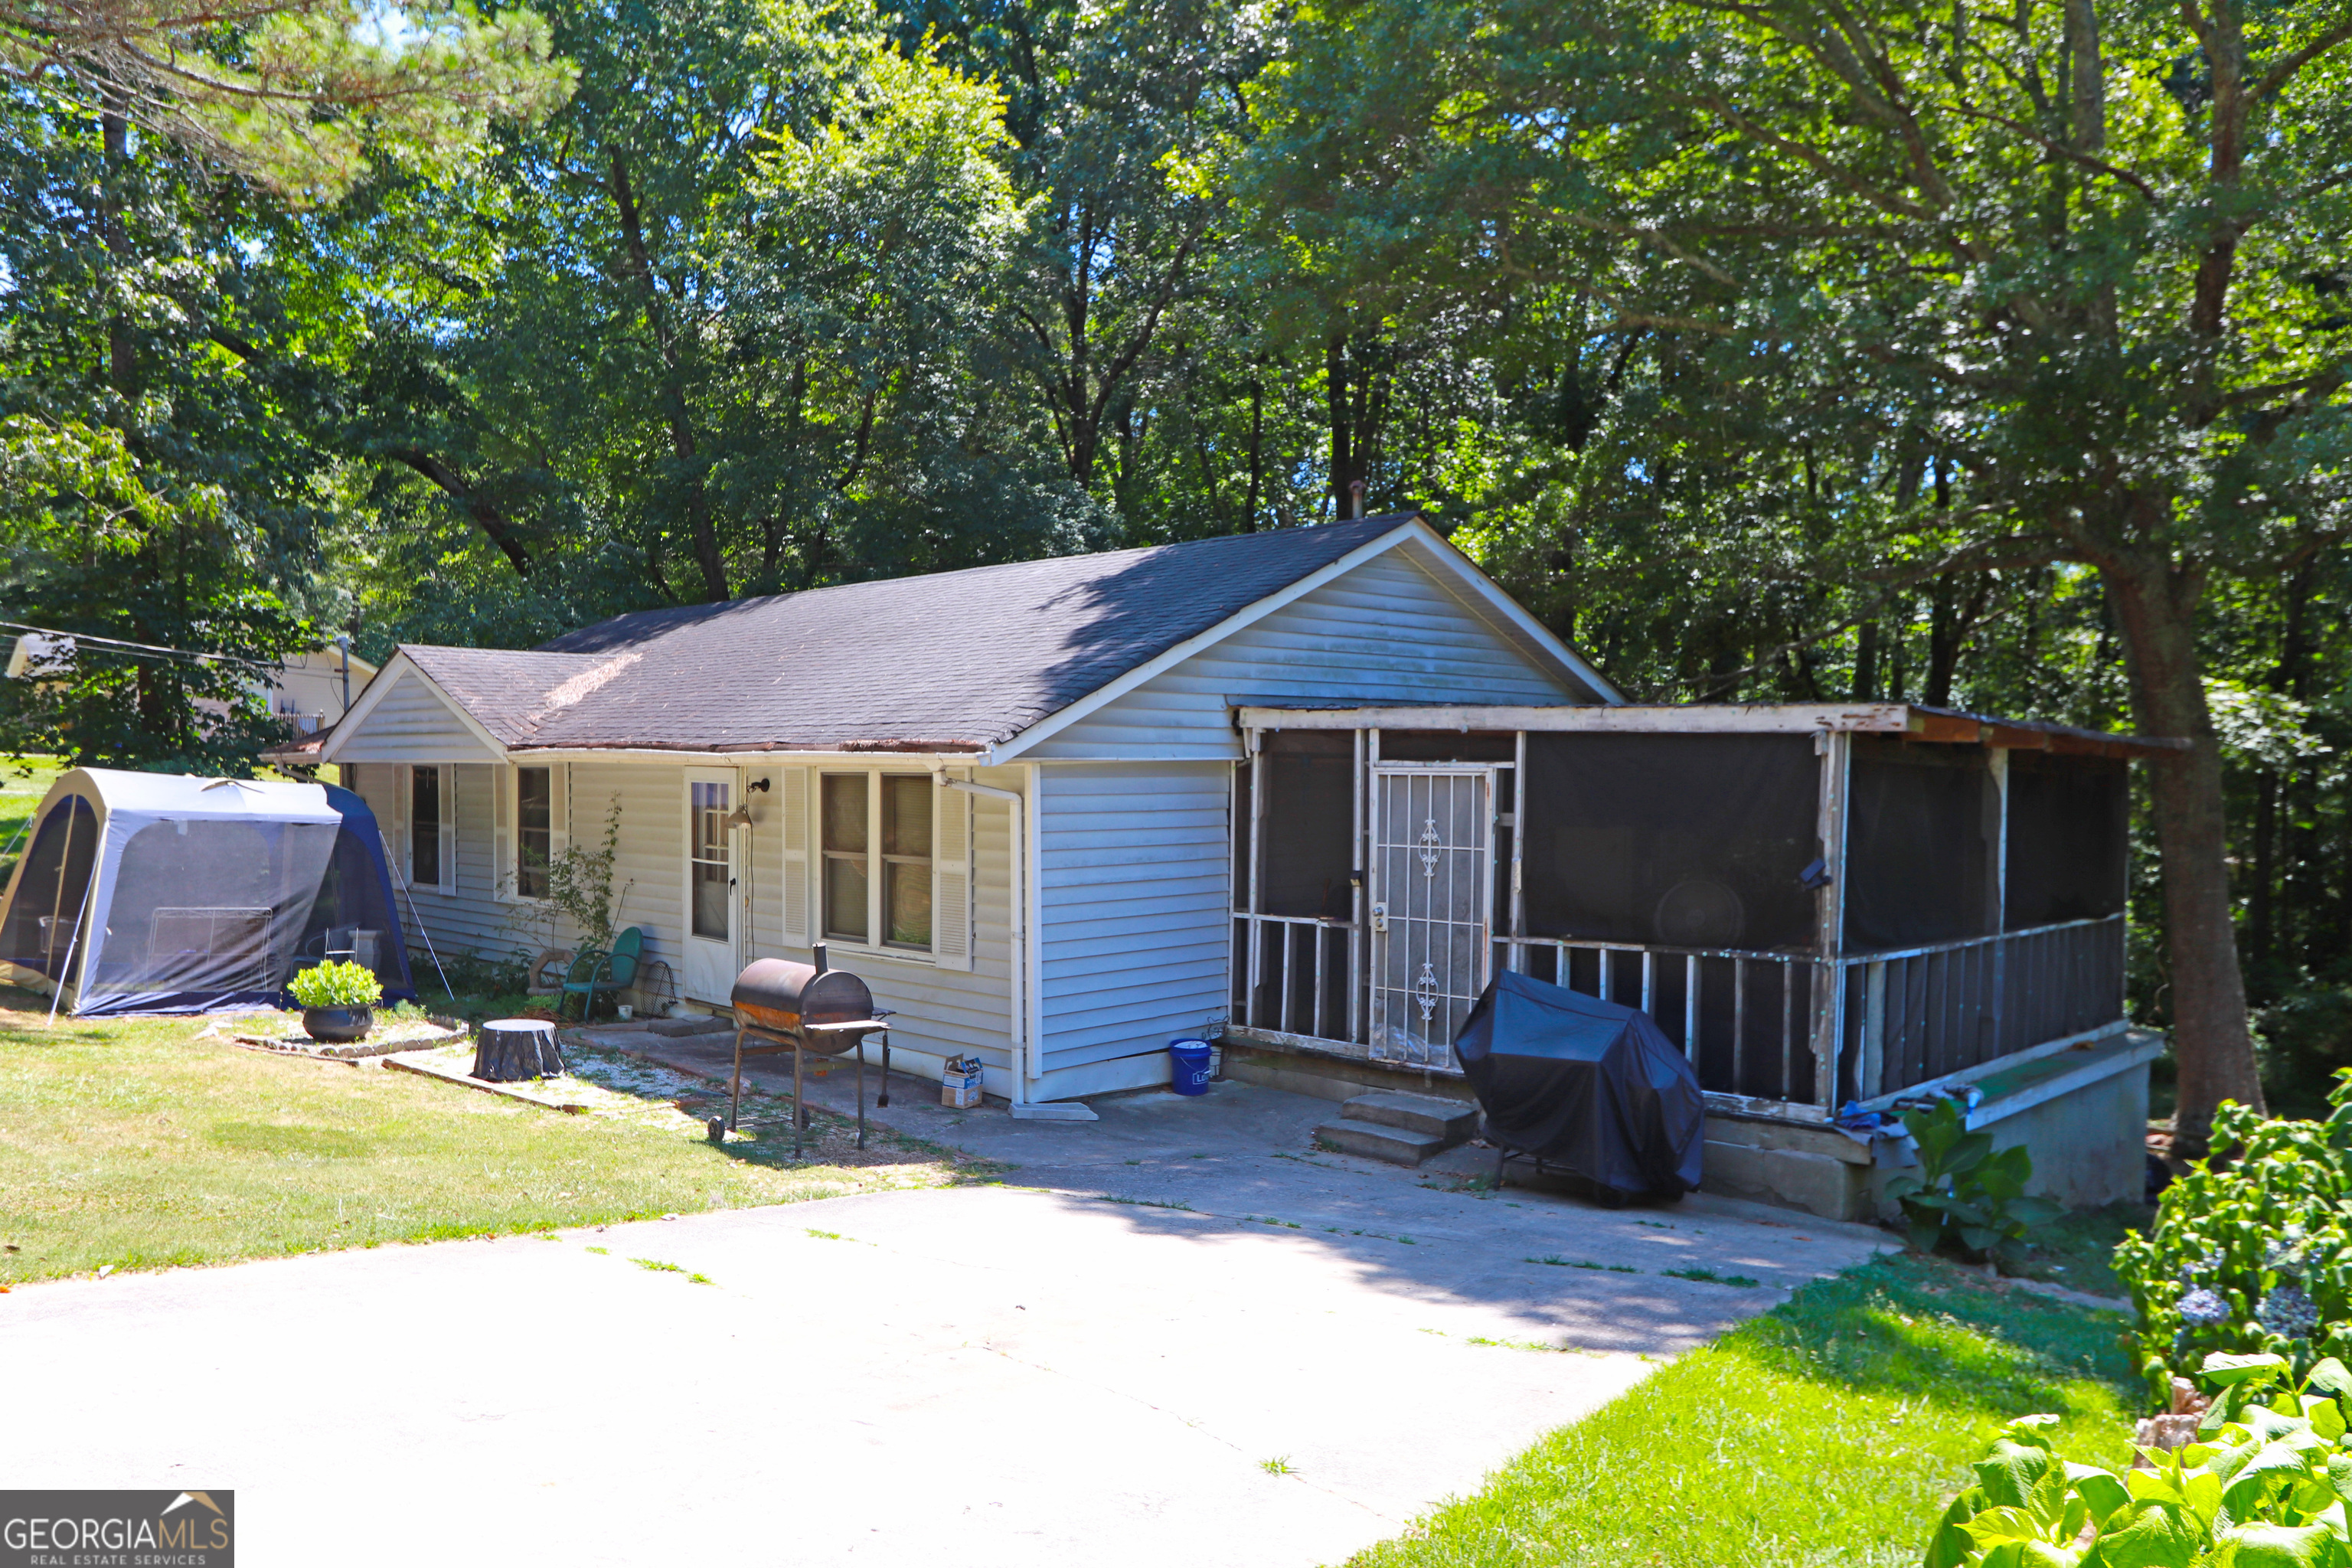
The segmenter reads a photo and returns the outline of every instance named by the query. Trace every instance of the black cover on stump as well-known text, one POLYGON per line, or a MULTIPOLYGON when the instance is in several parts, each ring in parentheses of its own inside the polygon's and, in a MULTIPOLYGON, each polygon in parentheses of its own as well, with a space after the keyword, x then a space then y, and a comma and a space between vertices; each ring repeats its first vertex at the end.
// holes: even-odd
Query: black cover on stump
POLYGON ((1704 1097, 1691 1066, 1646 1014, 1511 972, 1499 973, 1473 1008, 1454 1045, 1455 1053, 1486 1115, 1486 1137, 1506 1150, 1532 1157, 1591 1182, 1607 1195, 1675 1197, 1700 1184, 1704 1135, 1704 1097))

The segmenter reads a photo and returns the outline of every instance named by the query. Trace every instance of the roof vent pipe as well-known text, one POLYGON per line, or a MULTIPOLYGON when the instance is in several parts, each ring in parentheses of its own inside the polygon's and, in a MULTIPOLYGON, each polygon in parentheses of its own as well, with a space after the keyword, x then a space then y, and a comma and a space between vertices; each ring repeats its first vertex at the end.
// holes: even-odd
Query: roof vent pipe
POLYGON ((1349 489, 1350 497, 1350 520, 1360 520, 1365 515, 1364 511, 1368 484, 1361 477, 1349 481, 1349 489))

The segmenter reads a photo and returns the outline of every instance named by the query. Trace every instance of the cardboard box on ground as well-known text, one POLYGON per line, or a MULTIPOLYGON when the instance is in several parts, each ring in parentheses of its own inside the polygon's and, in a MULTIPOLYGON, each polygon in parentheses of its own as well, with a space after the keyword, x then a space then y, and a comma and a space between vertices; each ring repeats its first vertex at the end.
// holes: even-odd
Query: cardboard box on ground
POLYGON ((982 1064, 978 1057, 952 1057, 944 1061, 941 1086, 941 1104, 949 1108, 961 1109, 976 1108, 982 1104, 982 1064))

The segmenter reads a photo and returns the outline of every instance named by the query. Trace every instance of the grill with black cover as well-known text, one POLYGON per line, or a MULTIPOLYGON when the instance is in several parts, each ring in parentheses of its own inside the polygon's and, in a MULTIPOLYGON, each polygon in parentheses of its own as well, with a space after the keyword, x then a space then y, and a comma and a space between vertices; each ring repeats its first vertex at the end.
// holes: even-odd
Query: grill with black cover
POLYGON ((1456 1057, 1486 1115, 1486 1135, 1507 1155, 1516 1152, 1589 1182, 1601 1201, 1614 1203, 1640 1197, 1675 1198, 1701 1184, 1705 1100, 1692 1067, 1646 1014, 1508 971, 1497 974, 1476 1002, 1455 1042, 1456 1057))

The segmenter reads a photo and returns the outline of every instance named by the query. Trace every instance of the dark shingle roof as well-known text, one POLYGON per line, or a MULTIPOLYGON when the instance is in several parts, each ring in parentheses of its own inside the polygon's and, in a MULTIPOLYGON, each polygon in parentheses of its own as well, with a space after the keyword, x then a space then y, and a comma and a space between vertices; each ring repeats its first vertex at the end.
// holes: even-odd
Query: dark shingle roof
POLYGON ((975 750, 1005 741, 1139 665, 1413 520, 1411 513, 1311 527, 835 586, 793 595, 631 614, 576 631, 527 652, 421 647, 402 650, 506 746, 543 748, 975 750))

